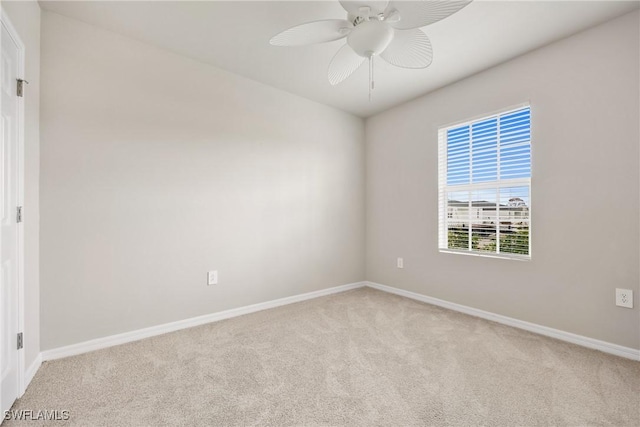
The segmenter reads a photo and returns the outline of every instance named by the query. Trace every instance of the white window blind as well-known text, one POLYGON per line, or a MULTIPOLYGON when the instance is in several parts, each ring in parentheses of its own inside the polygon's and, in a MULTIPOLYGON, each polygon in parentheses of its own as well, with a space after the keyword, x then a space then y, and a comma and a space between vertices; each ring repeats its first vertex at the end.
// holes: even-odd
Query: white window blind
POLYGON ((531 108, 527 105, 472 121, 439 129, 439 249, 445 251, 519 258, 530 258, 531 252, 530 230, 531 198, 531 108))

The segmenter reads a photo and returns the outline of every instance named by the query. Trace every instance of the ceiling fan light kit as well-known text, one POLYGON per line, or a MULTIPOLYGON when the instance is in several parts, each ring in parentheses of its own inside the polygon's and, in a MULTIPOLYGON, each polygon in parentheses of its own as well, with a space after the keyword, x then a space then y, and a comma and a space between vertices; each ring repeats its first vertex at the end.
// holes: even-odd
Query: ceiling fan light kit
POLYGON ((379 20, 364 21, 353 28, 347 37, 347 42, 354 52, 360 56, 366 58, 382 53, 388 47, 394 36, 394 30, 387 22, 379 20))
POLYGON ((347 13, 347 19, 331 19, 311 22, 295 26, 276 35, 269 42, 276 46, 301 46, 338 40, 346 37, 347 43, 341 47, 331 60, 328 70, 328 80, 333 85, 337 85, 346 79, 368 59, 369 63, 369 96, 373 87, 373 57, 379 56, 392 65, 403 68, 415 69, 426 68, 432 63, 433 51, 428 37, 420 28, 441 20, 451 15, 469 4, 473 0, 427 0, 409 1, 379 0, 365 1, 341 0, 340 3, 347 13))

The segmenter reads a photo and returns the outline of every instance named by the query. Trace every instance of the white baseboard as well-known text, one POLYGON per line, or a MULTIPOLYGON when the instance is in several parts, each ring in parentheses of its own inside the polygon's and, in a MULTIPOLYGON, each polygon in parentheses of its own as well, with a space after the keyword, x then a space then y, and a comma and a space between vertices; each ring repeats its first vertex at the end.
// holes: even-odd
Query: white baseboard
POLYGON ((638 361, 640 361, 640 350, 619 345, 548 327, 524 321, 443 300, 435 298, 393 287, 372 282, 366 282, 366 286, 379 290, 427 303, 488 320, 550 337, 607 353, 638 361))
POLYGON ((201 316, 155 326, 119 334, 100 338, 62 347, 46 350, 41 353, 41 360, 46 361, 67 357, 118 345, 135 341, 175 331, 214 322, 264 310, 350 290, 366 286, 364 281, 344 285, 270 301, 201 316))
POLYGON ((151 327, 96 339, 58 348, 43 351, 27 370, 24 384, 28 385, 40 366, 41 362, 80 354, 139 340, 175 331, 235 317, 285 305, 346 291, 366 286, 379 290, 482 318, 506 325, 525 330, 630 359, 640 361, 640 350, 627 347, 520 320, 412 292, 397 288, 373 282, 358 282, 349 284, 242 307, 151 327))
POLYGON ((24 395, 24 393, 36 374, 42 363, 42 353, 39 353, 35 359, 27 369, 24 375, 24 390, 21 391, 24 395))

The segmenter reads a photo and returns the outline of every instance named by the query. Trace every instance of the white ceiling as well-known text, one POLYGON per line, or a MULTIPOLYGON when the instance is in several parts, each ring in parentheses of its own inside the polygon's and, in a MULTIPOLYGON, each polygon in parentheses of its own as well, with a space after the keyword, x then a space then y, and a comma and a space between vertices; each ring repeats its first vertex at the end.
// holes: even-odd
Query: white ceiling
POLYGON ((368 100, 368 70, 365 64, 346 81, 334 87, 327 81, 327 67, 332 57, 345 40, 304 47, 273 47, 268 40, 275 34, 289 27, 312 20, 347 17, 338 1, 141 1, 74 1, 40 1, 42 8, 158 46, 321 103, 327 104, 363 117, 369 116, 544 45, 620 15, 638 7, 639 1, 498 1, 476 0, 464 9, 448 18, 423 29, 431 39, 434 51, 434 61, 428 69, 410 70, 393 67, 380 59, 375 62, 376 87, 372 101, 368 100))

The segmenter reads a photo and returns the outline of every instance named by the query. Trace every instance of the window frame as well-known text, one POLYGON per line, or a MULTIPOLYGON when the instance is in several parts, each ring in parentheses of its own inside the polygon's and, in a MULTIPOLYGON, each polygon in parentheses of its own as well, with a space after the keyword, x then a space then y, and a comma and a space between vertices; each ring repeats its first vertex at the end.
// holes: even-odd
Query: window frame
MULTIPOLYGON (((532 259, 532 203, 533 151, 533 133, 532 129, 533 115, 530 102, 525 102, 490 113, 479 115, 469 119, 444 125, 438 127, 438 249, 440 253, 457 254, 493 258, 527 261, 532 259), (528 178, 515 178, 501 179, 498 173, 496 180, 464 184, 447 185, 447 164, 448 154, 447 131, 453 128, 472 125, 477 122, 499 117, 525 108, 529 108, 530 114, 530 131, 529 146, 531 171, 528 178), (471 249, 457 249, 448 247, 448 222, 449 218, 447 193, 459 191, 473 192, 479 190, 496 189, 497 193, 496 204, 500 204, 500 188, 512 188, 515 187, 528 187, 528 254, 498 253, 499 246, 500 230, 499 218, 496 227, 496 239, 497 245, 496 252, 487 252, 471 249)), ((497 163, 500 163, 500 147, 498 139, 497 146, 497 163)))

